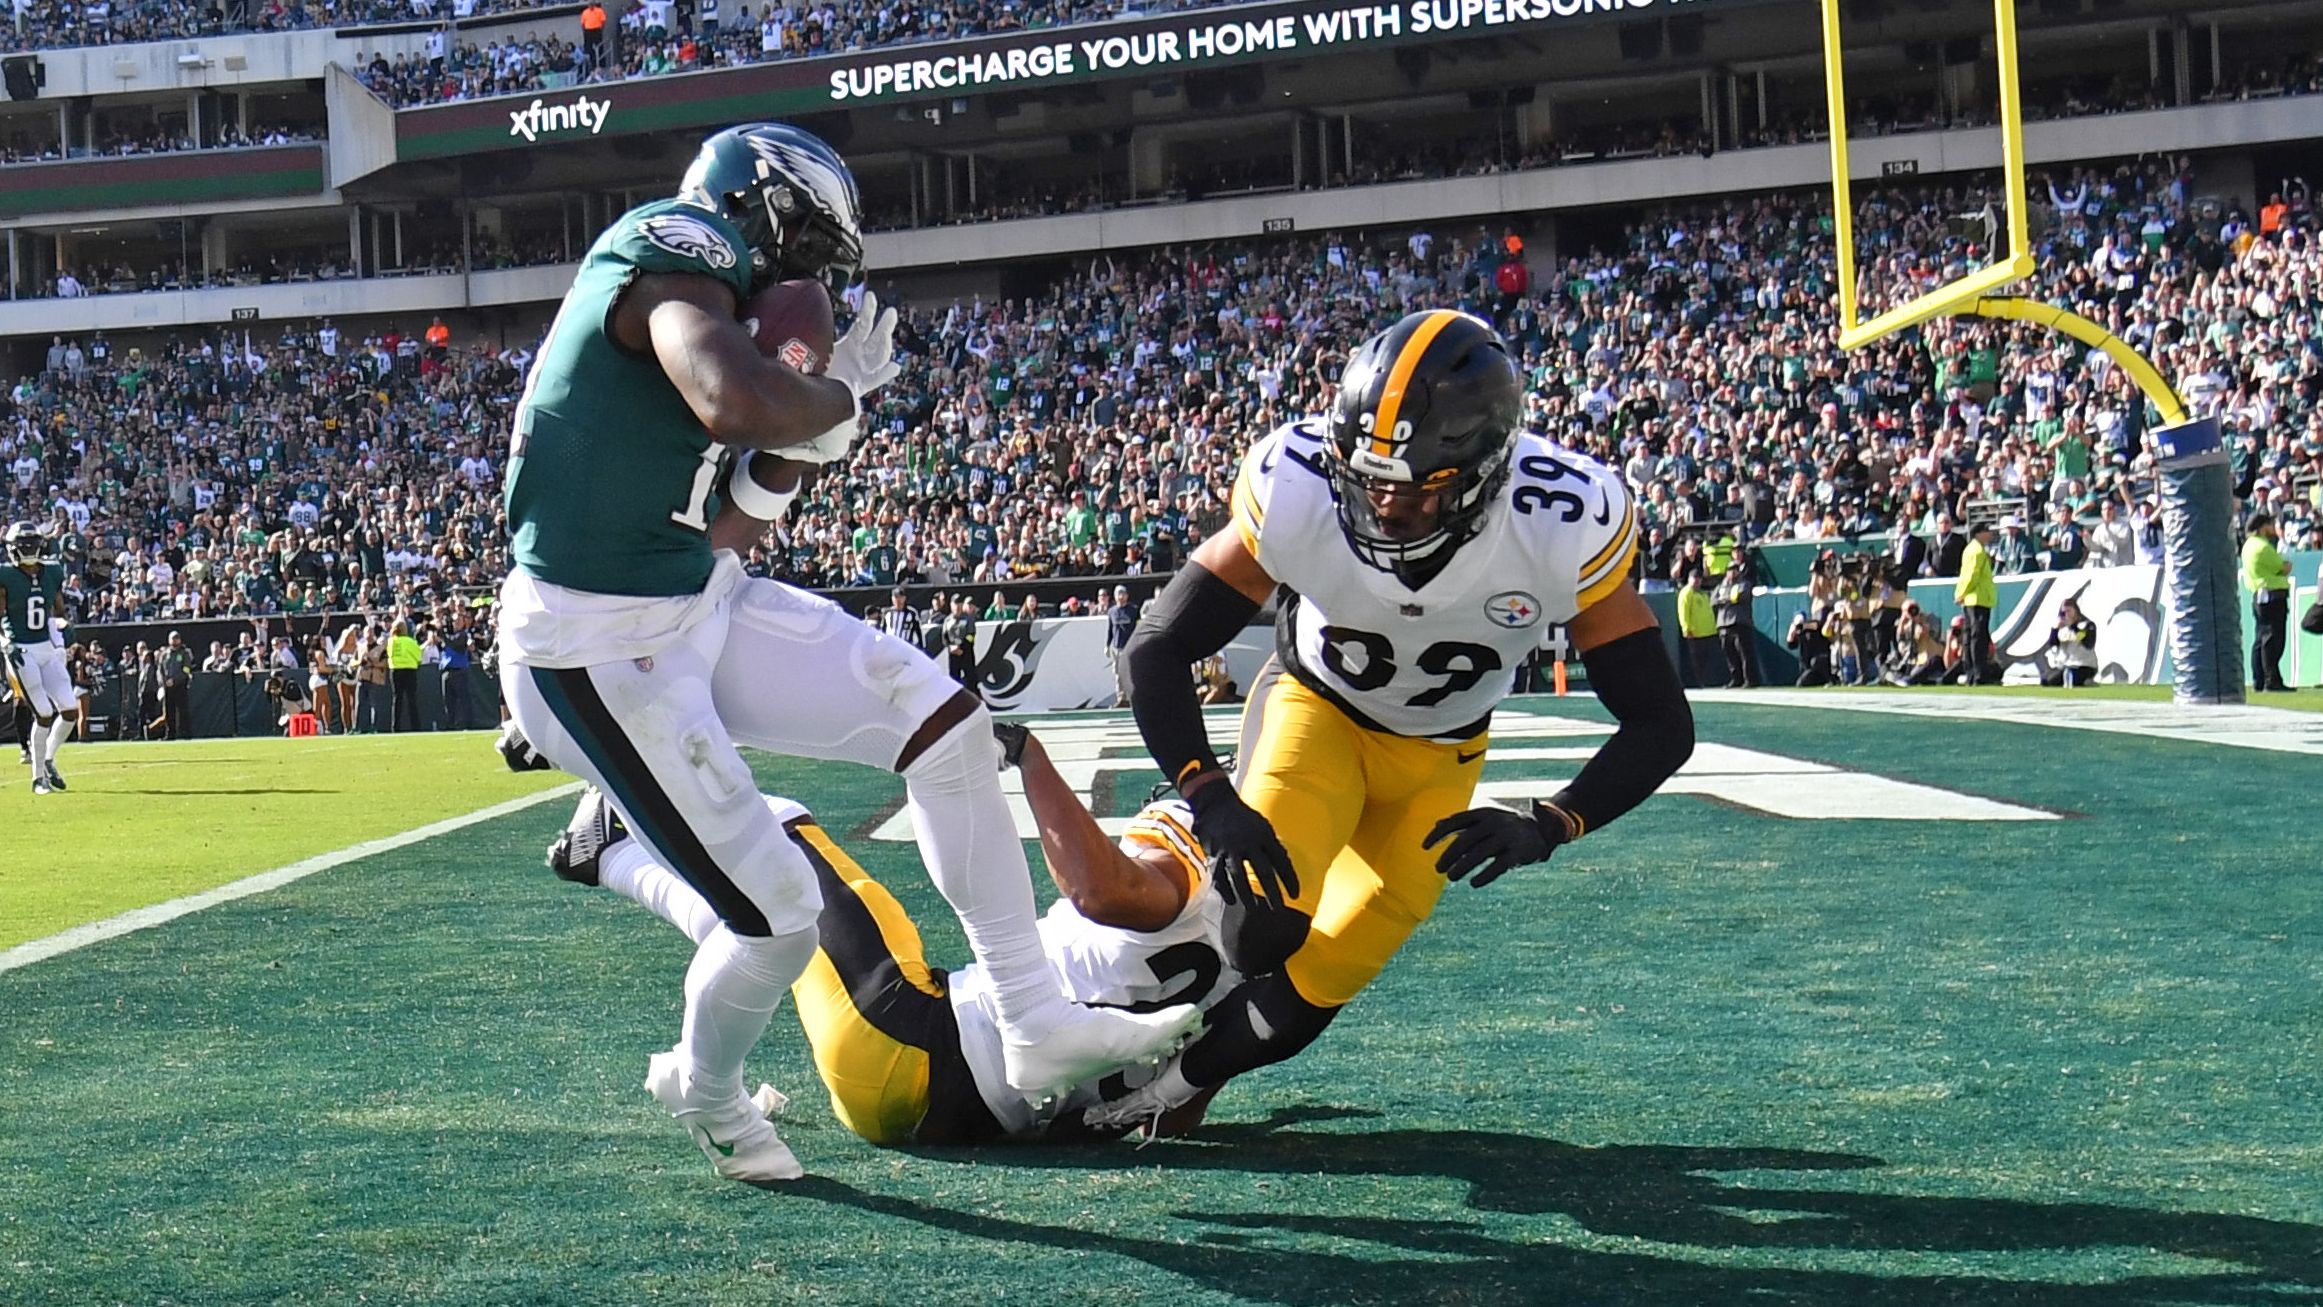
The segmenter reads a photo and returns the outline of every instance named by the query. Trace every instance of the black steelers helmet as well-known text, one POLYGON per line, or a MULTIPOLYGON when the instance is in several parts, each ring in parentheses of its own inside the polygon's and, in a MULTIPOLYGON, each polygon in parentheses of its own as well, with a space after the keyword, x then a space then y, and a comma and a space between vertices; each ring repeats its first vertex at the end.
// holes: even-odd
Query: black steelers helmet
POLYGON ((1345 366, 1329 421, 1333 493, 1346 537, 1359 558, 1383 571, 1437 567, 1483 527, 1485 516, 1507 476, 1515 429, 1523 412, 1520 383, 1504 342, 1488 324, 1468 314, 1440 309, 1411 314, 1363 343, 1345 366), (1412 485, 1441 494, 1436 530, 1417 540, 1393 540, 1382 527, 1368 492, 1383 483, 1412 485))
POLYGON ((725 215, 748 240, 752 261, 752 292, 778 279, 822 278, 835 290, 844 288, 861 266, 863 255, 859 194, 852 172, 834 149, 813 134, 782 123, 752 123, 729 128, 707 138, 680 184, 680 199, 725 215))

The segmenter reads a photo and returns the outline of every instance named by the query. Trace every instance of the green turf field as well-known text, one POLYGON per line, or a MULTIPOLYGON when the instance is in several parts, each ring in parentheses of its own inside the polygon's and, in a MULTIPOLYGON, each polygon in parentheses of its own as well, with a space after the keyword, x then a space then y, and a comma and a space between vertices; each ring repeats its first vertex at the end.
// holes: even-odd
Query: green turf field
POLYGON ((71 788, 64 795, 34 796, 28 768, 16 767, 13 749, 0 757, 0 829, 26 834, 42 847, 41 857, 0 860, 0 949, 140 906, 206 890, 240 878, 555 785, 570 778, 544 774, 517 776, 500 767, 488 732, 412 736, 364 736, 298 740, 239 739, 139 745, 66 746, 58 760, 71 788))
MULTIPOLYGON (((2323 1304, 2323 900, 2310 816, 2323 758, 2040 727, 1712 702, 1691 787, 1482 892, 1458 887, 1388 975, 1304 1057, 1229 1090, 1200 1140, 1136 1148, 886 1152, 853 1140, 822 1109, 796 1027, 779 1019, 756 1069, 795 1095, 785 1130, 815 1178, 774 1192, 722 1183, 637 1084, 647 1055, 674 1038, 684 941, 625 901, 554 881, 538 860, 565 807, 550 803, 0 976, 0 1303, 1229 1303, 2008 1304, 2323 1304), (1767 817, 1765 804, 1827 809, 1819 819, 1767 817)), ((765 760, 764 784, 797 792, 914 910, 938 961, 960 957, 959 937, 904 845, 875 840, 900 791, 879 775, 765 760)), ((1501 734, 1488 782, 1556 778, 1586 726, 1501 734)), ((473 753, 441 772, 439 797, 480 801, 508 780, 473 753)), ((1097 783, 1108 811, 1133 808, 1145 781, 1128 771, 1097 783)), ((1537 713, 1598 718, 1591 703, 1530 701, 1537 713)), ((190 763, 153 786, 218 785, 190 763)))

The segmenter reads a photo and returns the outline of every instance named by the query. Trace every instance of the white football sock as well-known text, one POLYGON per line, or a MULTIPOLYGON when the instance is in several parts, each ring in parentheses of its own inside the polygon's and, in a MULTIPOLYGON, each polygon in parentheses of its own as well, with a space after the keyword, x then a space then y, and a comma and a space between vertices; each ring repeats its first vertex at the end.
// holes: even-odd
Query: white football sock
POLYGON ((1021 1029, 1052 1023, 1065 1015, 1061 989, 1041 944, 1027 860, 1000 783, 988 712, 980 708, 913 761, 904 773, 917 843, 931 878, 959 919, 973 953, 992 978, 1003 1024, 1021 1029))
POLYGON ((62 745, 71 734, 77 724, 77 717, 65 717, 61 715, 51 724, 44 757, 48 763, 53 764, 62 745))
POLYGON ((599 859, 600 884, 650 910, 679 929, 699 946, 722 924, 716 912, 689 883, 654 861, 651 851, 636 839, 623 839, 604 851, 599 859))
POLYGON ((48 743, 51 727, 35 718, 28 741, 30 754, 37 770, 49 756, 48 751, 48 743))
POLYGON ((813 928, 773 937, 743 937, 721 924, 705 938, 685 978, 686 1006, 682 1038, 677 1050, 688 1064, 687 1097, 706 1105, 741 1099, 744 1060, 766 1028, 785 991, 809 965, 817 946, 817 933, 813 928))

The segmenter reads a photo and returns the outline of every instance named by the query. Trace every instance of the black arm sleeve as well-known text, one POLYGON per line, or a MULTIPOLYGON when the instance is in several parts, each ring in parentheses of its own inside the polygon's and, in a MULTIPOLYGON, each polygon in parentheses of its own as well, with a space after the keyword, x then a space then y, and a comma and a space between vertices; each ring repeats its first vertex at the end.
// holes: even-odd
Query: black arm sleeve
POLYGON ((1218 578, 1199 563, 1189 562, 1147 607, 1126 647, 1133 715, 1149 752, 1173 784, 1219 765, 1208 740, 1190 671, 1192 664, 1224 647, 1257 613, 1260 605, 1218 578))
POLYGON ((1658 629, 1650 626, 1584 652, 1582 658, 1592 689, 1620 723, 1617 730, 1552 802, 1582 819, 1584 832, 1599 829, 1646 799, 1691 756, 1695 741, 1693 716, 1658 629))

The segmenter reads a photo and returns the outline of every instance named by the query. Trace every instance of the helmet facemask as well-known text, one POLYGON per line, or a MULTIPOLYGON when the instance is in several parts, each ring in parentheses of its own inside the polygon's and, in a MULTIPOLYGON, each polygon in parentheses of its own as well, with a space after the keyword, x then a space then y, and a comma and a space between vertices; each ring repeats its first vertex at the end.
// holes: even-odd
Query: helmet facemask
POLYGON ((803 201, 793 187, 777 180, 761 190, 768 239, 762 243, 746 228, 745 237, 753 237, 753 266, 755 275, 764 263, 767 280, 821 279, 835 295, 852 281, 862 262, 861 237, 843 230, 841 225, 803 201))
POLYGON ((1424 475, 1399 474, 1385 466, 1401 460, 1379 459, 1362 450, 1346 451, 1334 445, 1328 463, 1338 516, 1349 546, 1363 562, 1380 570, 1399 573, 1440 567, 1462 545, 1480 533, 1509 469, 1509 446, 1505 442, 1480 463, 1467 467, 1442 467, 1424 475), (1371 495, 1382 486, 1412 486, 1437 496, 1437 514, 1433 530, 1414 540, 1397 539, 1381 518, 1371 495))
POLYGON ((18 523, 9 529, 6 536, 6 543, 9 560, 14 563, 27 566, 43 562, 46 550, 46 543, 38 528, 28 523, 18 523))

